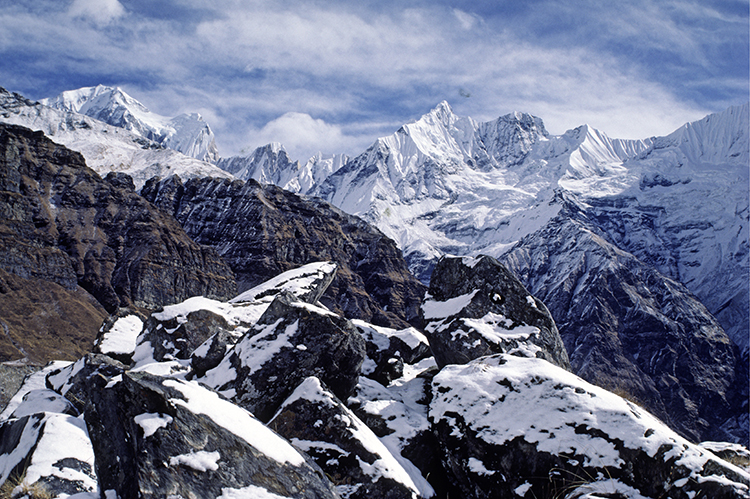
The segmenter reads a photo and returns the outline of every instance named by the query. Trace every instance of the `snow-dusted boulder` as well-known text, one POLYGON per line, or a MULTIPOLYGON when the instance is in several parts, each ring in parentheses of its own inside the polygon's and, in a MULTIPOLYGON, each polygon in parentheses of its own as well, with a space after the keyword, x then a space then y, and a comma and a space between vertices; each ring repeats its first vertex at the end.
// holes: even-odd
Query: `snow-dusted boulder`
POLYGON ((437 494, 445 491, 444 473, 439 458, 441 451, 439 444, 433 433, 428 420, 428 404, 431 393, 431 375, 434 375, 434 360, 430 358, 422 361, 415 365, 405 365, 404 376, 395 380, 387 387, 367 377, 361 377, 355 392, 346 402, 349 409, 376 434, 393 455, 409 473, 421 494, 426 497, 445 497, 437 494))
POLYGON ((109 316, 100 327, 93 349, 93 353, 103 354, 126 364, 130 364, 137 340, 142 331, 146 317, 136 309, 128 307, 119 309, 115 314, 109 316))
POLYGON ((12 414, 0 424, 0 484, 10 497, 22 497, 25 493, 31 497, 63 497, 79 493, 99 493, 94 463, 94 454, 85 423, 71 403, 59 394, 49 389, 38 388, 38 379, 29 379, 19 391, 20 400, 12 406, 12 414))
POLYGON ((203 344, 217 334, 228 335, 231 328, 225 318, 220 315, 209 310, 199 309, 188 313, 184 320, 180 317, 171 317, 157 313, 151 315, 147 321, 142 332, 138 337, 137 341, 140 346, 146 343, 150 344, 152 358, 158 362, 165 360, 188 359, 203 344))
POLYGON ((371 378, 386 386, 393 380, 402 376, 404 369, 404 364, 413 364, 431 355, 429 343, 426 337, 420 332, 412 327, 401 330, 377 326, 356 319, 351 321, 361 333, 366 342, 367 357, 362 368, 362 374, 371 378))
POLYGON ((511 353, 524 356, 543 358, 561 367, 569 369, 568 356, 552 317, 542 302, 531 295, 514 275, 492 257, 482 256, 475 258, 444 257, 437 264, 431 278, 429 290, 422 307, 422 316, 436 362, 441 367, 450 364, 462 364, 483 356, 498 353, 511 353))
POLYGON ((250 301, 258 301, 270 303, 274 297, 283 291, 290 292, 300 300, 315 305, 334 279, 339 265, 328 261, 310 263, 282 273, 242 293, 230 301, 238 304, 250 301))
POLYGON ((217 367, 207 372, 200 381, 220 391, 264 421, 268 421, 283 402, 304 379, 310 376, 316 376, 326 383, 339 398, 344 400, 354 391, 365 356, 365 342, 354 326, 346 319, 327 310, 297 299, 292 293, 283 290, 273 301, 264 313, 217 367))
POLYGON ((268 425, 276 431, 311 456, 332 480, 341 496, 348 499, 383 498, 395 499, 400 498, 417 499, 419 492, 411 477, 373 432, 361 421, 315 377, 309 377, 303 381, 285 402, 268 425))
POLYGON ((19 418, 12 418, 0 424, 0 485, 8 483, 4 486, 11 490, 11 497, 21 497, 25 491, 32 497, 54 497, 71 495, 82 492, 99 492, 94 466, 94 455, 85 424, 81 419, 70 415, 50 412, 36 412, 19 418))
POLYGON ((685 440, 643 409, 620 397, 586 382, 574 375, 541 359, 501 354, 475 360, 469 364, 446 366, 433 380, 433 397, 429 417, 444 449, 443 463, 458 496, 478 498, 503 497, 603 497, 595 494, 607 492, 610 496, 631 498, 748 497, 750 474, 718 458, 710 452, 685 440))
MULTIPOLYGON (((126 358, 132 358, 136 365, 180 359, 184 360, 191 359, 195 375, 200 377, 219 364, 228 351, 261 316, 272 302, 275 296, 283 291, 290 293, 302 301, 314 304, 333 280, 337 266, 330 262, 315 262, 285 272, 239 295, 226 303, 197 296, 177 304, 164 307, 161 311, 151 314, 140 331, 137 316, 124 314, 122 319, 103 326, 102 343, 106 340, 105 345, 118 345, 118 349, 110 346, 107 351, 131 349, 126 358)), ((97 350, 102 350, 97 342, 97 350)))
POLYGON ((299 498, 336 497, 330 482, 293 447, 246 411, 195 382, 154 375, 146 372, 122 371, 117 375, 104 356, 88 356, 62 386, 69 387, 65 395, 84 408, 84 417, 91 436, 97 471, 102 489, 115 491, 118 497, 217 497, 221 496, 236 497, 242 492, 249 497, 261 497, 265 494, 299 498))

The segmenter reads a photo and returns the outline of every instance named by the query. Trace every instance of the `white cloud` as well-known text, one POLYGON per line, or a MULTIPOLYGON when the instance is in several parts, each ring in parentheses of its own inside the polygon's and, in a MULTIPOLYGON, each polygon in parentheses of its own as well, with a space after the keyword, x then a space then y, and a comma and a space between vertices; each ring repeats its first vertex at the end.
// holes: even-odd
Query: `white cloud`
POLYGON ((464 30, 469 30, 475 27, 480 20, 474 15, 465 12, 459 9, 453 8, 453 13, 456 18, 459 22, 461 26, 464 30))
POLYGON ((68 12, 71 17, 88 19, 97 25, 106 25, 125 14, 125 9, 121 3, 117 0, 74 0, 68 12))
POLYGON ((303 162, 318 152, 331 153, 347 152, 352 153, 359 153, 365 146, 362 142, 370 139, 346 135, 340 126, 327 123, 323 120, 313 118, 309 114, 296 112, 289 112, 268 123, 259 130, 250 133, 250 142, 253 148, 273 142, 279 142, 284 145, 291 158, 303 162))

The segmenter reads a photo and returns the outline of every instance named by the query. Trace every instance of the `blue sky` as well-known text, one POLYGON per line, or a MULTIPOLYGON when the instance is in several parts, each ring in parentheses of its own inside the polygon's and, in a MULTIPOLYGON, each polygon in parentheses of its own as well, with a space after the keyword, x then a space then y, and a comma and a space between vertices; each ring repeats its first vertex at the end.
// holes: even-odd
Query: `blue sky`
POLYGON ((34 99, 54 96, 63 91, 98 84, 119 86, 154 112, 171 117, 182 112, 200 112, 214 129, 221 155, 230 156, 274 140, 283 143, 294 159, 303 159, 317 151, 359 153, 375 140, 427 112, 444 99, 460 114, 486 121, 517 110, 542 117, 550 133, 559 134, 585 122, 617 138, 641 138, 669 133, 683 123, 749 100, 749 2, 723 0, 623 0, 617 3, 588 0, 488 1, 351 1, 47 0, 0 0, 0 86, 34 99))

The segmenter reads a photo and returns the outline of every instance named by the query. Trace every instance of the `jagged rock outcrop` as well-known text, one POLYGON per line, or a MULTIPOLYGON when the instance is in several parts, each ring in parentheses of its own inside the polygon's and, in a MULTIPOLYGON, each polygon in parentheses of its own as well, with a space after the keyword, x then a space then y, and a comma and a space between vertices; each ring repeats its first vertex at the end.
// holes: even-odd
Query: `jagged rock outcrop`
POLYGON ((101 489, 115 491, 118 497, 216 497, 240 493, 261 495, 270 493, 293 498, 336 498, 328 479, 287 442, 267 428, 249 413, 195 382, 166 378, 143 372, 126 371, 103 356, 90 356, 78 362, 74 369, 56 374, 60 390, 83 411, 96 459, 96 469, 101 489))
POLYGON ((284 293, 306 303, 315 304, 335 276, 337 266, 330 262, 316 262, 286 272, 239 295, 228 302, 222 302, 202 297, 193 297, 180 303, 168 306, 146 318, 135 311, 120 310, 117 318, 110 318, 102 328, 95 347, 96 351, 136 366, 167 361, 187 361, 183 367, 192 369, 192 376, 203 377, 207 371, 218 366, 228 352, 260 318, 278 295, 284 293))
POLYGON ((196 242, 216 248, 235 273, 240 292, 294 267, 316 261, 325 260, 336 262, 338 266, 336 277, 320 301, 330 309, 351 318, 359 318, 375 324, 398 328, 407 327, 417 316, 424 288, 409 272, 395 243, 358 218, 348 215, 320 200, 301 197, 271 185, 262 186, 253 180, 247 182, 205 178, 189 180, 183 184, 176 176, 163 180, 151 179, 140 192, 144 197, 176 218, 196 242))
POLYGON ((284 403, 269 424, 277 432, 312 457, 337 487, 341 496, 350 499, 399 499, 417 499, 418 491, 410 476, 369 428, 361 421, 314 376, 304 380, 284 403))
POLYGON ((375 326, 355 319, 353 323, 365 339, 367 356, 362 367, 362 374, 369 377, 387 387, 395 379, 403 377, 404 364, 415 364, 431 355, 429 342, 423 334, 414 328, 399 330, 375 326))
POLYGON ((305 378, 314 376, 326 383, 337 397, 344 400, 354 391, 365 356, 365 342, 354 326, 347 319, 323 309, 299 300, 288 292, 282 292, 273 301, 258 321, 251 327, 219 366, 207 372, 201 381, 211 387, 221 391, 231 390, 233 401, 250 411, 263 421, 268 421, 284 401, 305 378))
POLYGON ((692 441, 715 440, 748 442, 748 382, 747 371, 737 349, 705 307, 682 285, 662 275, 630 254, 609 243, 603 234, 590 225, 574 204, 566 202, 566 208, 552 223, 523 240, 502 258, 502 262, 517 275, 530 292, 544 301, 558 324, 574 372, 586 380, 634 399, 692 441))
POLYGON ((433 380, 433 400, 430 406, 430 419, 444 451, 442 458, 446 472, 450 474, 450 496, 480 498, 533 497, 697 497, 747 498, 750 475, 679 436, 641 408, 540 359, 499 354, 475 360, 467 365, 446 366, 433 380))
MULTIPOLYGON (((201 246, 191 241, 176 221, 153 207, 135 192, 132 180, 122 174, 110 174, 105 181, 86 166, 81 155, 54 143, 41 133, 10 125, 0 125, 0 269, 28 280, 52 282, 72 292, 80 288, 87 291, 110 313, 122 306, 132 305, 153 309, 197 294, 226 299, 234 295, 236 288, 232 272, 212 249, 201 246)), ((40 302, 36 304, 42 316, 47 304, 40 302)), ((85 329, 91 325, 83 320, 79 327, 85 329)), ((37 315, 29 310, 27 316, 37 315)))
POLYGON ((543 358, 565 369, 570 368, 567 354, 554 321, 542 301, 532 296, 511 272, 493 258, 485 256, 474 258, 444 257, 438 263, 432 275, 428 294, 422 307, 422 315, 432 351, 439 368, 449 364, 463 364, 480 357, 497 353, 516 353, 526 356, 543 358))
MULTIPOLYGON (((74 363, 55 363, 31 375, 0 417, 1 445, 0 476, 32 477, 23 487, 57 495, 82 490, 87 496, 150 497, 326 497, 436 497, 559 497, 676 498, 704 497, 749 498, 750 473, 683 439, 643 409, 528 352, 534 344, 439 369, 432 357, 424 357, 425 338, 413 329, 393 330, 358 321, 354 324, 313 303, 331 280, 336 265, 321 261, 291 270, 226 302, 196 296, 144 317, 124 310, 106 322, 97 344, 99 351, 128 355, 129 366, 103 354, 90 354, 74 363), (375 380, 358 374, 396 358, 402 367, 375 380), (54 420, 56 446, 47 446, 37 432, 41 425, 54 420), (224 357, 202 376, 194 363, 220 357, 224 357), (156 336, 147 332, 153 325, 164 327, 156 336), (246 410, 249 406, 258 412, 258 420, 246 410)), ((727 459, 748 455, 745 448, 713 442, 705 445, 718 451, 732 450, 727 459)), ((470 300, 451 316, 455 321, 473 310, 470 300)), ((469 318, 486 334, 491 325, 469 318)), ((482 260, 461 260, 461 264, 482 267, 482 260)))

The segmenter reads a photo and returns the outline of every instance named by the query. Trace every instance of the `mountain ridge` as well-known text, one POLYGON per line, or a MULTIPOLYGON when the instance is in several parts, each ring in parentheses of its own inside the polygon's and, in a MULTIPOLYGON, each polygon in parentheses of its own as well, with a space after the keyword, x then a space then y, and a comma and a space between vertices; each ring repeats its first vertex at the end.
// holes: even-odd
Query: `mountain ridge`
POLYGON ((117 127, 129 130, 143 137, 197 159, 215 164, 219 157, 214 135, 210 127, 198 113, 185 113, 173 118, 168 118, 149 111, 144 105, 126 93, 121 88, 98 85, 64 92, 55 97, 42 99, 38 102, 44 105, 62 111, 70 111, 91 117, 117 127))

